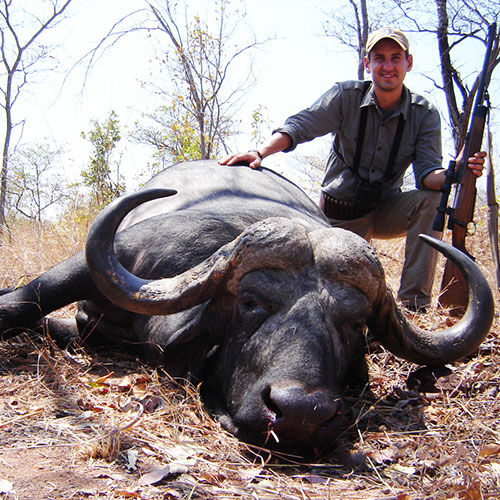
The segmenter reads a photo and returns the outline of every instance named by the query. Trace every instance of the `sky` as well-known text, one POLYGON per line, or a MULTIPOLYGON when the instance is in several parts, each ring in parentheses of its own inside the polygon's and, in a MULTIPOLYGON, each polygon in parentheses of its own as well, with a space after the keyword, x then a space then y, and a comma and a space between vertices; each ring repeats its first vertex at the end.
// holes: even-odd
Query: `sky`
MULTIPOLYGON (((59 69, 38 75, 39 83, 33 86, 14 110, 18 119, 26 119, 22 142, 33 142, 44 140, 63 146, 67 152, 68 174, 76 176, 88 162, 89 143, 80 137, 82 131, 90 131, 92 120, 104 120, 112 109, 118 114, 122 131, 131 130, 144 113, 151 112, 159 102, 151 88, 142 84, 153 79, 152 70, 155 65, 151 39, 136 34, 122 39, 115 47, 103 53, 85 79, 85 65, 81 65, 68 72, 82 56, 96 45, 120 17, 143 6, 140 0, 74 0, 67 12, 69 17, 50 33, 63 41, 55 56, 59 62, 59 69)), ((259 104, 265 108, 270 126, 278 126, 290 115, 308 106, 336 81, 356 78, 356 55, 336 41, 323 35, 321 23, 325 11, 330 11, 340 4, 335 0, 248 0, 242 3, 247 12, 247 21, 259 39, 276 38, 255 53, 253 66, 257 81, 255 86, 240 109, 236 118, 241 119, 241 134, 233 140, 232 146, 235 150, 245 150, 255 147, 251 142, 249 127, 251 113, 259 104)), ((430 45, 413 43, 411 33, 409 38, 415 58, 414 69, 408 74, 406 82, 410 88, 429 97, 439 105, 443 98, 424 74, 436 73, 436 63, 428 56, 430 45)), ((146 166, 150 158, 150 151, 121 140, 119 157, 129 178, 146 166)), ((301 146, 300 154, 326 155, 327 140, 318 140, 307 146, 301 146)), ((278 155, 276 169, 283 171, 291 161, 290 156, 278 155)), ((210 6, 210 0, 190 0, 204 6, 210 6)), ((469 59, 479 60, 483 57, 473 53, 469 59)), ((22 0, 30 3, 39 0, 22 0)))
MULTIPOLYGON (((68 142, 75 151, 76 161, 85 164, 87 157, 85 140, 80 139, 80 132, 89 130, 92 120, 105 118, 112 109, 119 115, 122 126, 131 128, 142 113, 150 112, 159 103, 151 89, 145 88, 140 81, 148 80, 154 60, 150 41, 136 35, 122 39, 116 47, 106 52, 94 65, 83 86, 85 65, 78 67, 67 76, 65 70, 98 42, 120 16, 132 11, 143 3, 136 0, 85 1, 86 6, 70 10, 71 17, 57 28, 57 34, 65 33, 63 56, 64 60, 59 72, 49 72, 34 94, 28 96, 18 110, 19 114, 29 116, 24 133, 24 140, 33 140, 43 134, 55 142, 68 142)), ((235 149, 248 149, 250 114, 261 104, 266 110, 269 123, 277 126, 289 115, 310 104, 342 74, 338 69, 348 62, 352 65, 350 77, 354 77, 355 67, 353 55, 339 52, 331 62, 325 65, 325 58, 330 58, 329 52, 332 48, 332 41, 320 36, 321 28, 317 15, 310 14, 331 7, 331 0, 317 0, 306 2, 298 0, 253 0, 246 3, 249 24, 253 26, 258 39, 277 38, 256 51, 253 66, 257 83, 236 118, 242 120, 242 135, 233 142, 235 149)), ((127 157, 136 154, 143 155, 145 150, 129 147, 125 153, 125 161, 141 163, 144 159, 127 157)), ((76 7, 80 0, 73 0, 76 7)), ((247 74, 244 67, 241 74, 247 74)))

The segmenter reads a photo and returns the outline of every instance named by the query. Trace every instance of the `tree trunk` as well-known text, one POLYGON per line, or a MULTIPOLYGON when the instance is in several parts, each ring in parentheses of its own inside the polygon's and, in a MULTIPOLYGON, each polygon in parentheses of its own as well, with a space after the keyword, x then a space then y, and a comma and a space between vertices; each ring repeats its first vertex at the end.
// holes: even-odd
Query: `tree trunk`
POLYGON ((361 24, 362 28, 360 46, 360 66, 358 72, 359 80, 364 80, 365 70, 363 60, 363 58, 366 53, 366 44, 368 36, 369 28, 368 10, 367 7, 366 0, 360 0, 361 12, 361 24))
POLYGON ((12 74, 8 74, 7 86, 5 96, 5 135, 3 147, 2 164, 0 175, 0 238, 3 234, 4 228, 6 224, 6 214, 5 214, 7 194, 7 182, 9 158, 9 153, 12 130, 11 98, 12 78, 12 74))
POLYGON ((453 68, 450 56, 450 48, 448 40, 448 29, 449 23, 447 11, 447 4, 446 0, 436 0, 438 20, 437 35, 440 58, 441 62, 440 66, 443 83, 443 87, 446 97, 452 133, 456 149, 460 146, 458 144, 461 126, 461 117, 456 100, 453 82, 453 68))

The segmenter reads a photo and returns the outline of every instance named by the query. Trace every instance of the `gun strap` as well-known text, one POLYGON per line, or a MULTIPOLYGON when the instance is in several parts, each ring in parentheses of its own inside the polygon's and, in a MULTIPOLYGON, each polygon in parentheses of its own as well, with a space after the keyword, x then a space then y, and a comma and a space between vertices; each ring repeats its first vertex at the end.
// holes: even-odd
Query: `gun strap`
MULTIPOLYGON (((399 116, 398 124, 388 160, 384 177, 385 180, 390 180, 393 175, 394 166, 399 149, 405 125, 405 120, 402 112, 399 116)), ((356 148, 351 169, 354 174, 358 176, 359 165, 366 129, 368 111, 368 107, 365 106, 361 108, 356 148)), ((364 86, 360 102, 362 101, 370 85, 369 81, 364 82, 364 86)))
MULTIPOLYGON (((366 128, 367 116, 369 107, 365 106, 361 108, 359 125, 358 128, 358 133, 355 153, 352 164, 351 169, 357 176, 358 171, 360 159, 363 145, 366 128)), ((360 100, 360 104, 361 103, 369 88, 372 82, 366 81, 365 80, 363 89, 360 100)))

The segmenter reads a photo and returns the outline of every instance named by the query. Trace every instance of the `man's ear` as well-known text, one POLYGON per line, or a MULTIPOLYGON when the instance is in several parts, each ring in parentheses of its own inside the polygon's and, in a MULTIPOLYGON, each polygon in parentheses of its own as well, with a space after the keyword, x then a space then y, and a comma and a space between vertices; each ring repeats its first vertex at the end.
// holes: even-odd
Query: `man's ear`
POLYGON ((364 56, 363 61, 364 66, 367 73, 371 73, 370 67, 369 64, 369 56, 364 56))
POLYGON ((410 71, 412 69, 413 65, 413 58, 412 54, 409 54, 407 60, 407 71, 410 71))

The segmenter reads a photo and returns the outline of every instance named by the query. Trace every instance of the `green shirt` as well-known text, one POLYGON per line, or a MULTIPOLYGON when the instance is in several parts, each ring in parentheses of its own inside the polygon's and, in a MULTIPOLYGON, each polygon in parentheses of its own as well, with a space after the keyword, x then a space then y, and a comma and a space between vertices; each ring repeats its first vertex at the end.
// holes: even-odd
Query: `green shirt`
POLYGON ((417 188, 424 189, 422 182, 423 178, 432 171, 442 168, 441 133, 440 118, 437 109, 426 99, 403 86, 402 98, 399 106, 391 112, 383 112, 377 105, 372 85, 363 96, 363 81, 349 81, 337 83, 317 100, 311 107, 288 118, 283 126, 275 131, 288 134, 292 142, 287 151, 291 151, 299 144, 330 133, 333 139, 322 187, 323 191, 340 200, 352 201, 357 180, 350 168, 355 154, 361 107, 368 107, 366 129, 358 171, 359 176, 371 182, 381 181, 383 185, 383 197, 386 198, 399 191, 403 183, 404 172, 412 164, 417 188), (391 179, 383 179, 401 112, 404 116, 405 124, 391 179))

